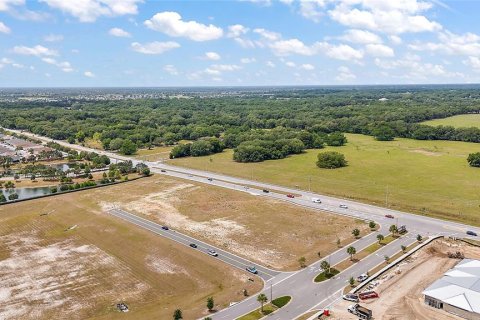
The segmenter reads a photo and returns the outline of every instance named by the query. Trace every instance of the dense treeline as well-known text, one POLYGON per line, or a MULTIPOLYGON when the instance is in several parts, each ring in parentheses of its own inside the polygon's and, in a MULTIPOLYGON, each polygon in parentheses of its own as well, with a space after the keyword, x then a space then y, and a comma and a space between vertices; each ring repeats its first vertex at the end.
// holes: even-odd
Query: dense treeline
POLYGON ((194 98, 188 99, 158 99, 64 103, 60 104, 20 102, 0 105, 0 125, 10 128, 27 130, 37 134, 79 143, 89 139, 99 140, 105 149, 131 154, 138 148, 160 145, 175 145, 184 139, 198 143, 176 147, 173 157, 214 153, 225 148, 234 148, 240 162, 246 149, 259 154, 251 159, 279 158, 298 151, 300 145, 297 140, 301 141, 305 148, 317 148, 328 143, 329 135, 335 139, 335 132, 347 132, 371 135, 380 140, 390 140, 397 136, 418 139, 439 139, 480 142, 480 129, 473 128, 433 127, 417 124, 421 121, 480 111, 480 90, 460 87, 445 88, 412 87, 385 90, 381 88, 313 89, 302 91, 290 91, 286 89, 267 96, 194 98), (217 138, 219 146, 212 145, 212 138, 217 138), (273 145, 272 140, 286 140, 273 145))

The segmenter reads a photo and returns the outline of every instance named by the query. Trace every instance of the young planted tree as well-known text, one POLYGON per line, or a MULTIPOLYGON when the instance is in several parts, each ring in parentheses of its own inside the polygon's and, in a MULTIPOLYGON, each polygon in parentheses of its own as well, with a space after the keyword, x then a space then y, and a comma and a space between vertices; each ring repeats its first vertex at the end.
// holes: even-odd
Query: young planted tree
POLYGON ((420 242, 424 239, 423 238, 419 233, 416 238, 418 242, 420 242))
POLYGON ((350 260, 354 260, 353 259, 354 254, 356 254, 356 250, 355 247, 351 246, 347 248, 347 252, 350 256, 350 260))
POLYGON ((384 240, 384 236, 382 234, 378 234, 377 237, 377 239, 379 244, 384 240))
POLYGON ((360 230, 356 228, 352 230, 352 236, 353 234, 355 238, 358 238, 360 234, 360 230))
POLYGON ((183 319, 182 312, 180 309, 176 309, 174 312, 173 317, 174 320, 178 320, 183 319))
POLYGON ((213 297, 209 297, 208 299, 207 297, 207 309, 210 311, 212 311, 214 307, 214 301, 213 297))
POLYGON ((401 245, 401 248, 402 252, 406 252, 407 247, 403 245, 401 245))
POLYGON ((263 314, 263 307, 264 305, 268 300, 267 296, 264 294, 262 293, 257 296, 257 303, 258 301, 261 305, 261 311, 263 314))
POLYGON ((385 255, 384 258, 386 263, 388 264, 390 260, 390 257, 387 255, 385 255))
POLYGON ((369 224, 369 228, 373 230, 374 228, 375 230, 376 224, 374 221, 370 221, 369 224))
POLYGON ((389 228, 389 232, 391 232, 392 236, 396 236, 395 235, 398 231, 398 229, 396 225, 391 225, 389 228))
POLYGON ((355 283, 355 279, 352 277, 349 278, 349 283, 351 287, 353 287, 355 283))
POLYGON ((331 274, 330 273, 331 266, 330 265, 330 264, 325 260, 321 262, 320 267, 324 272, 327 275, 331 274))

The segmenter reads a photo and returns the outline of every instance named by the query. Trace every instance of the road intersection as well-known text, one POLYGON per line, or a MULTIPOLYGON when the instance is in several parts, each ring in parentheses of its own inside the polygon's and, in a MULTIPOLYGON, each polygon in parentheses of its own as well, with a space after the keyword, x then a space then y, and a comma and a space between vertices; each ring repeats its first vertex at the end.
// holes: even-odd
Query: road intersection
MULTIPOLYGON (((384 256, 392 256, 399 251, 401 245, 407 246, 415 242, 416 235, 429 236, 439 235, 457 237, 466 237, 466 231, 471 230, 480 234, 479 228, 457 223, 408 213, 376 206, 276 185, 209 172, 178 167, 163 163, 142 161, 101 150, 92 149, 23 132, 7 129, 14 132, 24 134, 43 141, 53 141, 73 149, 103 154, 115 161, 131 160, 133 164, 144 163, 150 167, 152 172, 248 193, 260 197, 270 197, 308 208, 334 213, 368 221, 374 221, 380 225, 379 230, 361 238, 353 244, 358 252, 377 241, 377 234, 387 235, 389 226, 393 224, 405 225, 410 233, 384 246, 331 279, 317 284, 312 280, 320 271, 320 260, 296 272, 280 272, 255 264, 265 284, 263 291, 269 298, 272 293, 274 298, 286 295, 293 297, 291 302, 268 317, 275 320, 292 320, 311 310, 317 310, 329 305, 340 297, 341 292, 351 276, 355 277, 371 269, 384 261, 384 256), (312 202, 312 198, 319 198, 323 201, 319 204, 312 202), (298 195, 294 198, 287 198, 285 192, 298 195), (387 214, 395 217, 395 219, 387 218, 387 214), (269 193, 261 192, 267 188, 269 193)), ((159 225, 114 207, 110 214, 175 241, 187 245, 192 242, 199 244, 199 249, 203 251, 214 247, 176 231, 165 232, 159 225)), ((233 320, 257 308, 258 304, 256 297, 252 296, 230 307, 224 309, 210 316, 212 319, 225 320, 233 320)), ((235 267, 243 269, 252 262, 215 247, 221 260, 235 267)), ((348 258, 347 251, 343 248, 321 259, 328 260, 332 266, 348 258)))

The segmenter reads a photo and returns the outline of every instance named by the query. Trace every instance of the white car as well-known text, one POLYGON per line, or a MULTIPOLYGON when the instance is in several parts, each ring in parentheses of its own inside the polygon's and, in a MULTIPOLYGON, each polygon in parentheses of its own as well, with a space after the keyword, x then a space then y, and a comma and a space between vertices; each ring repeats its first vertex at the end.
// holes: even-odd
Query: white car
POLYGON ((362 274, 357 277, 357 281, 360 282, 362 282, 366 280, 366 278, 367 280, 369 276, 368 275, 364 273, 365 274, 362 274))
POLYGON ((343 204, 338 207, 345 209, 348 209, 348 206, 343 204))
POLYGON ((346 294, 342 296, 343 299, 348 301, 357 302, 359 301, 358 295, 354 294, 346 294))
POLYGON ((321 200, 318 198, 312 198, 312 202, 315 203, 321 203, 321 200))
POLYGON ((209 255, 216 257, 218 256, 218 254, 215 250, 211 249, 209 249, 208 252, 209 255))

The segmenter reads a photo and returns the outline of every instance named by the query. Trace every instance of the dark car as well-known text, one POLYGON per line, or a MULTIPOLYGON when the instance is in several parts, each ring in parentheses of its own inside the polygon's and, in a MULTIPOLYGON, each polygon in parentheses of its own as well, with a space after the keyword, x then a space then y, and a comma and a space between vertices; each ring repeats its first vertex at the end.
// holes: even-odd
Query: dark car
POLYGON ((468 235, 473 236, 477 236, 477 233, 473 232, 475 231, 470 231, 470 230, 465 233, 468 235))
POLYGON ((213 179, 211 178, 207 178, 208 181, 213 181, 213 179))
POLYGON ((165 169, 161 169, 161 173, 162 171, 163 173, 167 171, 165 169))
POLYGON ((164 230, 168 230, 170 229, 166 226, 165 226, 160 227, 164 230))
POLYGON ((195 243, 191 243, 189 246, 193 248, 197 248, 197 245, 195 243))
POLYGON ((256 266, 247 266, 246 269, 247 271, 254 274, 258 274, 258 272, 256 268, 254 267, 256 266))
POLYGON ((287 194, 287 197, 290 198, 295 198, 295 196, 291 194, 287 194))
POLYGON ((394 216, 390 214, 385 215, 386 218, 394 219, 394 216))
POLYGON ((270 191, 265 189, 261 190, 265 193, 269 193, 270 191))

